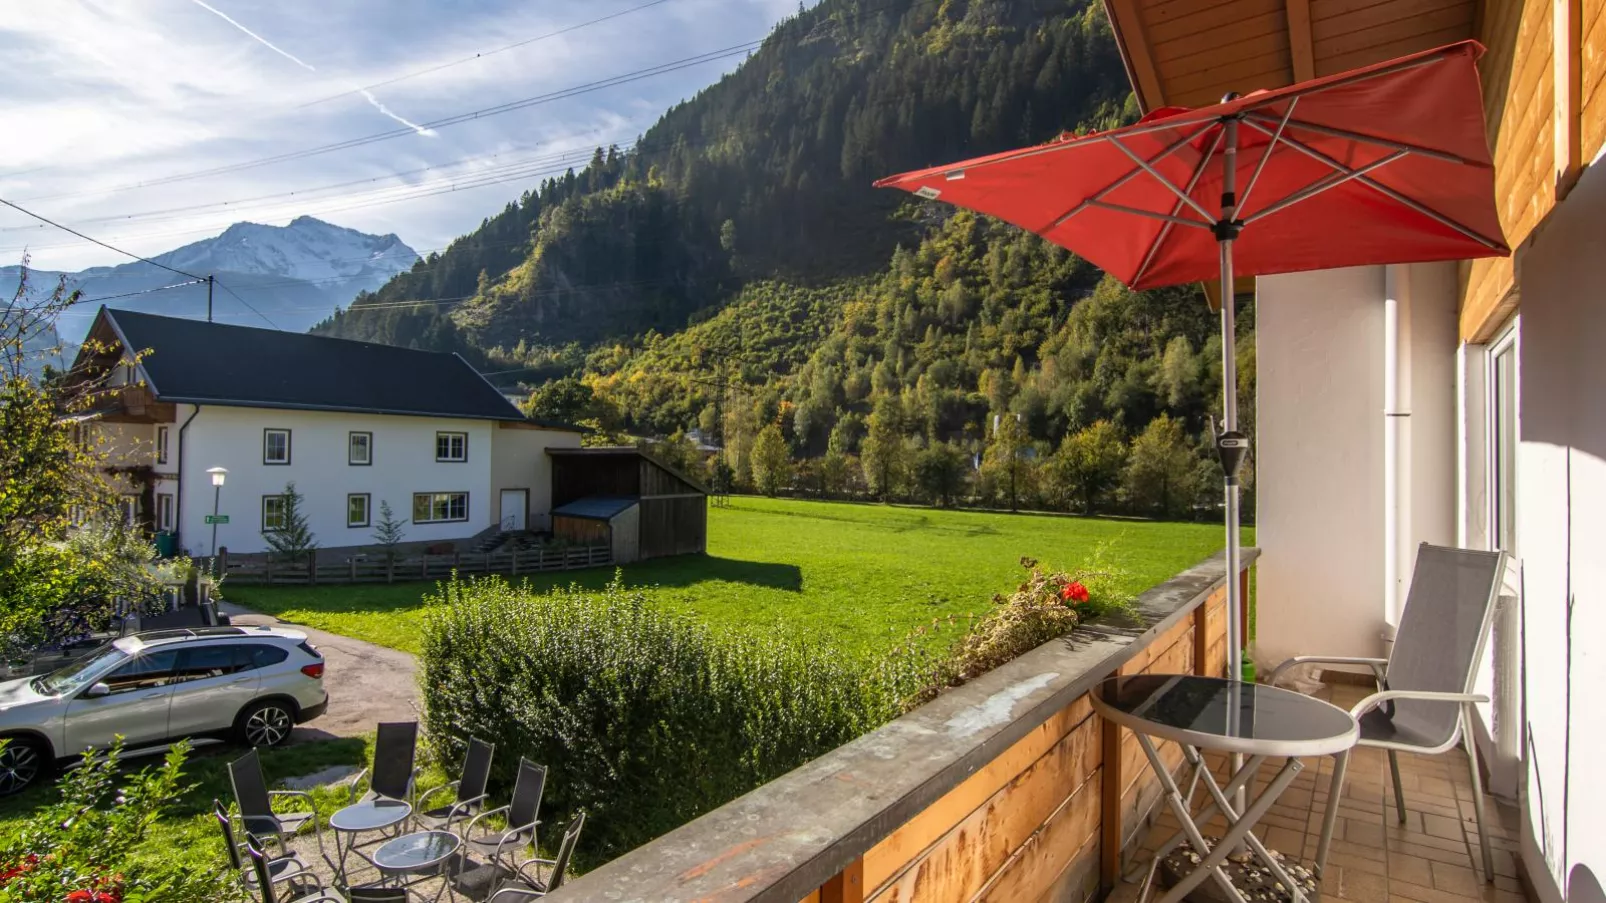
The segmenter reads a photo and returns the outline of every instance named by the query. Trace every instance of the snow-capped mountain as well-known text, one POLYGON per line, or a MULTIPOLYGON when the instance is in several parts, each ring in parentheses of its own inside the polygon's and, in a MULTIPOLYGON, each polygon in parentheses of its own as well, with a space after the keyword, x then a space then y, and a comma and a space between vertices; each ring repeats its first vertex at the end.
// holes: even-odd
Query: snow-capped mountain
POLYGON ((377 236, 330 224, 309 216, 300 216, 283 228, 244 222, 234 224, 217 237, 188 245, 153 259, 178 269, 200 273, 223 271, 259 275, 271 275, 319 283, 359 281, 368 289, 376 288, 392 276, 411 267, 418 255, 394 234, 377 236))
MULTIPOLYGON (((232 225, 221 234, 151 258, 159 263, 200 276, 215 275, 217 284, 212 301, 215 321, 305 331, 362 292, 375 290, 396 274, 410 269, 419 256, 394 234, 376 236, 337 226, 304 215, 281 227, 245 222, 232 225)), ((113 267, 96 267, 67 275, 71 287, 82 291, 82 302, 62 318, 57 328, 68 343, 80 342, 101 303, 111 307, 203 319, 207 313, 207 288, 204 284, 150 291, 184 281, 182 277, 147 263, 133 262, 113 267)), ((18 267, 0 267, 0 293, 7 298, 16 289, 18 267)), ((33 286, 43 286, 61 274, 34 270, 33 286)))

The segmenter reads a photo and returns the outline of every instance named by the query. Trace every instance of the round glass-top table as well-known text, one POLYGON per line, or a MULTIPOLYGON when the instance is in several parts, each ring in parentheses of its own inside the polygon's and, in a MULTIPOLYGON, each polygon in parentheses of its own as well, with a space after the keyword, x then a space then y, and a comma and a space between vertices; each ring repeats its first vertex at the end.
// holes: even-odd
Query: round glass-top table
POLYGON ((411 815, 412 807, 408 802, 383 798, 379 798, 344 807, 336 811, 329 819, 330 827, 337 831, 353 833, 384 829, 395 826, 411 815))
POLYGON ((1097 686, 1091 700, 1102 716, 1136 732, 1205 749, 1249 755, 1284 756, 1336 755, 1353 747, 1359 736, 1358 722, 1348 713, 1326 702, 1280 688, 1212 677, 1158 674, 1108 678, 1097 686))
MULTIPOLYGON (((1251 830, 1304 767, 1299 757, 1335 755, 1335 788, 1340 785, 1349 752, 1359 738, 1359 725, 1350 714, 1325 702, 1280 688, 1196 675, 1148 674, 1108 678, 1090 693, 1093 708, 1109 722, 1132 730, 1150 763, 1181 829, 1156 853, 1150 875, 1163 866, 1174 882, 1159 903, 1175 903, 1187 897, 1209 879, 1225 899, 1245 903, 1251 891, 1256 899, 1311 900, 1316 890, 1316 876, 1303 866, 1284 862, 1257 839, 1251 830), (1189 769, 1185 794, 1155 746, 1155 739, 1177 742, 1189 769), (1233 772, 1224 786, 1218 783, 1200 750, 1234 754, 1233 772), (1241 797, 1268 759, 1283 759, 1272 779, 1250 799, 1241 797), (1220 839, 1206 839, 1199 827, 1220 814, 1228 826, 1220 839), (1202 785, 1210 798, 1202 810, 1193 812, 1194 791, 1202 785), (1232 850, 1246 848, 1259 865, 1252 867, 1249 856, 1228 858, 1232 850)), ((1317 856, 1318 870, 1326 858, 1336 813, 1336 789, 1329 800, 1317 856)))
POLYGON ((346 864, 349 855, 355 851, 362 859, 368 859, 357 847, 357 836, 361 833, 388 829, 404 823, 413 811, 411 805, 404 801, 385 798, 376 798, 341 808, 330 816, 329 825, 336 833, 336 847, 339 853, 339 859, 335 866, 341 885, 348 884, 346 864))
MULTIPOLYGON (((375 850, 371 860, 385 878, 400 880, 400 876, 412 874, 419 876, 415 881, 422 881, 439 876, 441 867, 455 856, 464 844, 457 834, 445 831, 425 831, 404 835, 388 841, 375 850)), ((434 900, 439 901, 448 888, 450 880, 442 880, 436 891, 434 900)), ((403 887, 408 883, 401 881, 403 887)))
POLYGON ((448 859, 460 849, 463 842, 456 834, 444 831, 428 831, 404 835, 382 845, 373 853, 372 860, 381 871, 397 873, 411 873, 430 870, 448 859))

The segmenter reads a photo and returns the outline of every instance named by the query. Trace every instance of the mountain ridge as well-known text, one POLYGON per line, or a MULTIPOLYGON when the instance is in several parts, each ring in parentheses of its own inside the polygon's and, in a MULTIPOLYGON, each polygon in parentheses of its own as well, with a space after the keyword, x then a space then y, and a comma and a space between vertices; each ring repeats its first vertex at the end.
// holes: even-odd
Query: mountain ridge
MULTIPOLYGON (((200 276, 215 275, 222 288, 212 294, 213 315, 229 322, 254 322, 301 333, 361 292, 376 288, 412 266, 419 256, 395 234, 371 235, 302 215, 283 227, 239 221, 216 235, 151 257, 155 263, 200 276)), ((114 307, 195 318, 207 316, 206 285, 163 289, 185 278, 153 264, 136 261, 124 264, 92 267, 75 273, 29 269, 38 280, 67 277, 70 289, 82 291, 81 303, 63 315, 57 328, 70 344, 82 339, 100 299, 114 307)), ((0 288, 14 289, 21 267, 0 267, 0 288)))

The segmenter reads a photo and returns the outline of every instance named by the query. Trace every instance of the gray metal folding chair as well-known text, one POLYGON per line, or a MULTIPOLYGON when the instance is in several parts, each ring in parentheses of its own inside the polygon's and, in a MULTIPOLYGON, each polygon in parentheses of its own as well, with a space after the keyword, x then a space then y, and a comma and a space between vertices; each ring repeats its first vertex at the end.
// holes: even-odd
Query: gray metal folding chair
POLYGON ((324 850, 320 826, 317 819, 315 802, 309 794, 299 791, 269 791, 262 771, 259 753, 254 750, 230 763, 228 767, 232 788, 240 814, 240 822, 246 832, 259 836, 272 836, 278 840, 281 850, 288 853, 287 837, 296 833, 308 823, 312 824, 320 853, 324 850), (272 807, 273 797, 291 797, 305 800, 309 810, 294 812, 275 812, 272 807))
MULTIPOLYGON (((1365 698, 1350 711, 1360 724, 1359 746, 1387 749, 1399 819, 1405 822, 1406 812, 1398 763, 1399 751, 1430 755, 1446 752, 1463 740, 1468 754, 1474 807, 1486 880, 1493 882, 1493 862, 1489 836, 1485 828, 1483 791, 1472 730, 1473 704, 1487 702, 1489 697, 1473 693, 1475 676, 1488 638, 1506 559, 1505 553, 1446 548, 1423 543, 1419 549, 1410 589, 1390 658, 1299 656, 1279 664, 1269 679, 1274 683, 1282 670, 1308 662, 1368 665, 1377 679, 1379 691, 1365 698)), ((1325 865, 1349 754, 1337 759, 1317 859, 1318 873, 1325 865)))
POLYGON ((522 903, 526 900, 537 899, 559 889, 564 882, 569 862, 585 823, 585 813, 580 812, 565 831, 557 853, 553 860, 533 858, 519 866, 516 880, 507 881, 488 897, 488 903, 522 903), (547 878, 543 879, 539 876, 540 866, 549 866, 547 878), (534 875, 525 871, 534 866, 534 875))
POLYGON ((269 863, 271 859, 266 853, 261 842, 254 833, 246 833, 245 845, 257 877, 256 887, 264 903, 348 903, 332 889, 326 887, 298 890, 280 897, 275 881, 272 878, 269 863))
POLYGON ((472 899, 485 899, 492 891, 519 874, 515 856, 522 847, 535 845, 539 808, 544 791, 547 769, 521 757, 510 804, 486 811, 470 820, 463 832, 465 858, 453 882, 454 891, 472 899), (506 826, 500 830, 491 829, 476 836, 475 829, 484 819, 502 816, 506 826), (470 858, 474 853, 484 857, 483 863, 470 858))
MULTIPOLYGON (((245 891, 252 892, 261 878, 253 863, 249 869, 246 862, 242 860, 241 845, 234 832, 233 821, 221 801, 214 799, 214 815, 223 837, 231 873, 245 891)), ((267 857, 269 879, 274 883, 284 883, 311 874, 306 865, 295 853, 289 852, 279 856, 267 857)))
POLYGON ((418 722, 383 722, 378 724, 372 768, 359 772, 348 781, 347 788, 351 803, 364 802, 380 797, 411 803, 417 774, 416 757, 418 734, 418 722), (359 797, 356 789, 366 776, 370 788, 359 797))
POLYGON ((449 830, 458 820, 471 817, 483 806, 494 753, 494 745, 471 737, 465 755, 460 779, 427 791, 420 797, 416 817, 422 827, 431 830, 449 830), (433 797, 447 791, 456 791, 452 803, 431 808, 428 801, 433 797))

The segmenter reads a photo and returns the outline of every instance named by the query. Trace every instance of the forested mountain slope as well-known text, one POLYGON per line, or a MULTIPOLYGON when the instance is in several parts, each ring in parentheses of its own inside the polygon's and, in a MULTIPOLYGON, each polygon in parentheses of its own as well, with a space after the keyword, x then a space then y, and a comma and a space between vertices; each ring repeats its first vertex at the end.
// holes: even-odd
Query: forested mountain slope
MULTIPOLYGON (((798 457, 825 474, 856 458, 869 492, 950 499, 949 483, 986 478, 1005 441, 1010 462, 1049 463, 1077 437, 1138 455, 1140 436, 1154 466, 1137 484, 1163 487, 1140 505, 1186 511, 1211 484, 1201 442, 1220 383, 1218 326, 1196 287, 1133 294, 1072 254, 998 222, 870 186, 877 176, 1128 121, 1136 112, 1102 6, 1094 0, 826 0, 784 23, 739 70, 669 112, 631 148, 598 150, 589 166, 544 184, 319 328, 334 334, 462 352, 502 381, 523 381, 546 416, 593 420, 608 428, 660 436, 696 427, 727 442, 738 480, 756 480, 752 456, 798 457)), ((1096 493, 1089 482, 1074 490, 1087 508, 1116 489, 1106 472, 1096 493)), ((1069 505, 1071 477, 1052 487, 1047 479, 1030 490, 1069 505)), ((1239 324, 1245 351, 1252 350, 1252 306, 1239 324)), ((1253 356, 1248 357, 1242 392, 1252 399, 1253 356)))
POLYGON ((724 303, 747 279, 780 277, 812 284, 882 268, 895 245, 919 241, 921 222, 893 216, 905 199, 869 186, 876 177, 896 170, 1053 137, 1065 128, 1117 121, 1129 93, 1100 5, 1083 0, 826 0, 782 24, 738 70, 669 112, 628 152, 600 151, 588 168, 543 183, 444 251, 427 259, 322 328, 337 335, 448 348, 589 342, 675 328, 694 312, 724 303))

